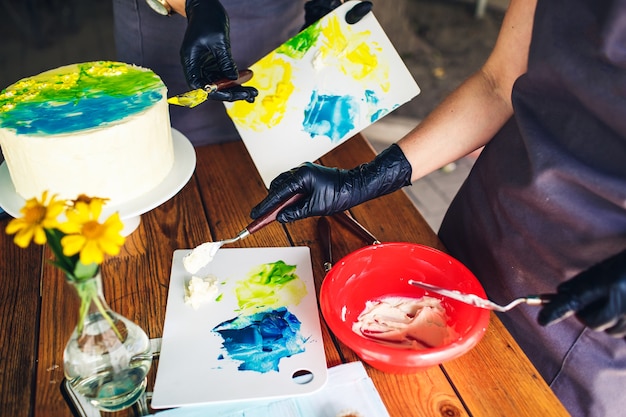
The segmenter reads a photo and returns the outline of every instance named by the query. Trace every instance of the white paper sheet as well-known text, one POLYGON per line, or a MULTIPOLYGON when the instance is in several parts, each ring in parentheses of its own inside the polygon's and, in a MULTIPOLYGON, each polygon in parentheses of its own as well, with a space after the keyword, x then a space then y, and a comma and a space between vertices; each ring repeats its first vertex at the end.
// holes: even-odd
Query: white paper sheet
POLYGON ((157 413, 155 417, 205 417, 209 415, 213 417, 266 417, 270 416, 291 417, 337 417, 350 412, 355 415, 366 417, 390 417, 373 383, 361 362, 353 362, 336 366, 328 370, 328 383, 323 389, 312 394, 275 401, 256 402, 243 404, 226 404, 214 406, 184 407, 157 413))

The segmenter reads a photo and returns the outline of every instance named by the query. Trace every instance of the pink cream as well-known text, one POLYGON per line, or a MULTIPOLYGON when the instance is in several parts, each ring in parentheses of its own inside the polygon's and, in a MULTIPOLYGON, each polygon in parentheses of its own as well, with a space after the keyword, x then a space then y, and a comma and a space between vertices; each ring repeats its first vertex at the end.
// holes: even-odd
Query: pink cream
POLYGON ((359 316, 357 321, 353 324, 352 328, 355 333, 360 334, 367 338, 401 349, 426 349, 440 346, 459 337, 455 331, 447 325, 448 318, 445 309, 441 304, 441 300, 426 296, 421 298, 399 297, 387 297, 367 302, 364 310, 359 316))

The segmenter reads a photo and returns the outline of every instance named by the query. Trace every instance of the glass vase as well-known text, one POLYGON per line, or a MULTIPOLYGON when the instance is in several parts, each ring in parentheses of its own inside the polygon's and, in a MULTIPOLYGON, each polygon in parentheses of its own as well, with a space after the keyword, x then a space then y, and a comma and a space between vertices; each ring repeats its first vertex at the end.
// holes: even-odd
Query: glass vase
POLYGON ((119 411, 133 405, 144 393, 146 386, 146 377, 152 363, 149 338, 139 326, 110 309, 103 295, 101 275, 99 271, 94 277, 83 281, 68 281, 74 288, 81 302, 78 322, 64 350, 64 370, 66 379, 75 391, 86 398, 94 407, 107 412, 119 411))

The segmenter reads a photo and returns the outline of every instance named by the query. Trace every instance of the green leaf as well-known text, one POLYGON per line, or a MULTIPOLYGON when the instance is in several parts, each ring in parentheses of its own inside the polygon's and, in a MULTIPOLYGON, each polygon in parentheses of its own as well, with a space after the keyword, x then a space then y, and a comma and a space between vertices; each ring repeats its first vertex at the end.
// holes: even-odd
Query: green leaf
POLYGON ((65 235, 57 229, 44 229, 46 234, 48 244, 57 259, 52 263, 61 269, 65 272, 69 271, 72 272, 76 263, 78 259, 78 256, 69 257, 64 255, 62 246, 60 242, 65 235))
POLYGON ((62 263, 55 260, 56 261, 50 261, 50 265, 51 264, 56 267, 63 271, 70 280, 76 280, 75 275, 74 277, 73 272, 71 269, 67 269, 65 263, 62 263))

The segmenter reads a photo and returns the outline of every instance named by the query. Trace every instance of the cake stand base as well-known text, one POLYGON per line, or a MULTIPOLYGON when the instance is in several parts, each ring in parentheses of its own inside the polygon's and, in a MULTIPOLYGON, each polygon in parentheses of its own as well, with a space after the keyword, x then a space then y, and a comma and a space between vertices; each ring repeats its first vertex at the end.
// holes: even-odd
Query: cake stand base
POLYGON ((141 221, 141 217, 142 216, 139 215, 135 216, 122 219, 122 224, 123 222, 124 227, 121 232, 121 236, 127 237, 139 227, 141 221))

